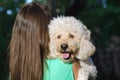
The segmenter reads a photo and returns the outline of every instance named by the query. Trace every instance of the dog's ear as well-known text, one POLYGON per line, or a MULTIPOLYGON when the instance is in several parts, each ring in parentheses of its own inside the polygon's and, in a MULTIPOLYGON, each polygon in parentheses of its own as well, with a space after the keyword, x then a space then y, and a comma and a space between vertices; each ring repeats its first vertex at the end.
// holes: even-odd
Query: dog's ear
POLYGON ((91 34, 90 30, 89 30, 85 28, 84 32, 85 32, 82 36, 80 41, 78 54, 77 55, 76 57, 81 60, 85 60, 89 57, 94 54, 95 50, 95 46, 91 43, 90 38, 90 34, 91 34))

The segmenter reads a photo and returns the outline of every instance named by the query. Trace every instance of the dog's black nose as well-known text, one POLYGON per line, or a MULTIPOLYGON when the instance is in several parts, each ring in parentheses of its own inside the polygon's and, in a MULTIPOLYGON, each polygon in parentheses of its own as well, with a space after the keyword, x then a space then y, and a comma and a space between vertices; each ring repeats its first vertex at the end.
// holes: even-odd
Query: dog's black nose
POLYGON ((66 50, 68 48, 68 44, 62 44, 61 47, 62 50, 66 50))

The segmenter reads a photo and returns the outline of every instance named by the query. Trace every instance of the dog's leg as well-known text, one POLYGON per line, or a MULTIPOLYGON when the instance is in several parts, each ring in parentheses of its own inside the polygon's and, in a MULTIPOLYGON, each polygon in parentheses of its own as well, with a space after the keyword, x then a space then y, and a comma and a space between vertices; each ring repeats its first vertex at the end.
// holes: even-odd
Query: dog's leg
POLYGON ((88 80, 90 78, 95 79, 97 75, 97 71, 96 68, 90 58, 89 59, 84 61, 80 61, 81 68, 80 69, 78 74, 79 76, 78 75, 78 80, 88 80))
POLYGON ((79 71, 78 76, 78 80, 88 80, 88 75, 84 69, 82 68, 80 68, 79 71))

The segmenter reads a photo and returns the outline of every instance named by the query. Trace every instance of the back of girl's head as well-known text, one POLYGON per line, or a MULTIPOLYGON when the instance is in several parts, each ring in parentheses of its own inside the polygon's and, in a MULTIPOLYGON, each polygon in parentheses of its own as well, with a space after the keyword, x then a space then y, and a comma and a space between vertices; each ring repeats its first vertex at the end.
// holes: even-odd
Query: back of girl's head
POLYGON ((11 40, 9 48, 10 52, 10 71, 11 80, 40 80, 42 79, 43 69, 43 61, 44 57, 48 52, 49 51, 48 48, 49 37, 48 36, 48 29, 47 25, 49 24, 50 18, 49 12, 50 12, 47 6, 44 5, 37 2, 33 2, 33 3, 26 5, 22 8, 21 9, 18 13, 14 24, 13 29, 11 40))

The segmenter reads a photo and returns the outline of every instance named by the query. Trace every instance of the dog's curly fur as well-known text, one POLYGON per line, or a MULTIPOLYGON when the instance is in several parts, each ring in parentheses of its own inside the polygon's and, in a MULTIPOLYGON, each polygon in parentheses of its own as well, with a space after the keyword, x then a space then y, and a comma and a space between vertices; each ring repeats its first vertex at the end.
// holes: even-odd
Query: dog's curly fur
POLYGON ((76 60, 76 58, 80 60, 81 69, 80 67, 78 75, 78 80, 88 80, 89 77, 91 77, 95 79, 97 72, 96 68, 93 63, 92 63, 90 59, 91 59, 90 56, 94 54, 95 50, 95 48, 93 44, 91 43, 90 39, 90 35, 91 33, 89 29, 87 29, 87 27, 80 21, 73 17, 69 17, 62 16, 55 18, 52 20, 51 21, 49 25, 48 24, 50 39, 50 55, 48 55, 48 58, 54 58, 58 57, 62 59, 63 61, 67 62, 71 62, 76 60), (63 56, 63 53, 67 53, 68 54, 69 52, 69 58, 65 59, 63 56), (66 47, 65 49, 61 47, 63 45, 67 45, 67 49, 66 47))

